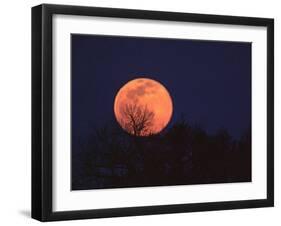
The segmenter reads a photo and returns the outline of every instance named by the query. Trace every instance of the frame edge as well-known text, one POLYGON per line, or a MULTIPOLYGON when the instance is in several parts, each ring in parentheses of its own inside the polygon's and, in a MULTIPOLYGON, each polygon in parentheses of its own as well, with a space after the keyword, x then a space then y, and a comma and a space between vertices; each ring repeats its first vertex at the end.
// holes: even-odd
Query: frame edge
POLYGON ((52 45, 52 13, 45 4, 32 7, 32 203, 31 214, 32 218, 41 221, 49 221, 52 214, 52 49, 50 48, 52 45))
POLYGON ((274 19, 269 19, 267 25, 267 199, 269 203, 269 206, 274 206, 274 19))
POLYGON ((32 65, 32 82, 31 80, 32 86, 32 142, 32 166, 31 203, 31 217, 38 220, 42 220, 42 211, 43 207, 42 196, 42 186, 41 182, 42 178, 42 148, 41 132, 42 128, 41 121, 41 108, 42 102, 41 100, 42 88, 41 86, 42 82, 41 76, 42 66, 42 7, 41 5, 33 7, 31 10, 32 14, 31 18, 32 31, 31 48, 32 55, 31 59, 32 65))

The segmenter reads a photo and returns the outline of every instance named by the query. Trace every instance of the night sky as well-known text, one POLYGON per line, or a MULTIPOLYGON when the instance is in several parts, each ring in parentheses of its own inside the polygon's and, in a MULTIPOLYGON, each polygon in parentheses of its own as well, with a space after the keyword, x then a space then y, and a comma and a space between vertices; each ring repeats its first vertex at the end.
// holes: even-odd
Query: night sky
POLYGON ((126 37, 113 36, 72 34, 72 134, 74 139, 88 138, 94 129, 98 128, 115 119, 113 109, 114 98, 119 89, 127 82, 135 78, 145 77, 157 80, 167 88, 173 100, 173 115, 168 127, 178 120, 183 114, 189 123, 198 125, 204 129, 210 134, 214 134, 221 128, 227 129, 233 138, 238 139, 251 124, 251 43, 188 40, 126 37))

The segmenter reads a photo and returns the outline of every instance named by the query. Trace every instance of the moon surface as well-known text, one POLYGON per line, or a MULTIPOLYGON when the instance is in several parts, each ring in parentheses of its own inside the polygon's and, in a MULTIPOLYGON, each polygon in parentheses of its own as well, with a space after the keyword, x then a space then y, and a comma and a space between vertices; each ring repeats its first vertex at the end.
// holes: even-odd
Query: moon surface
POLYGON ((151 79, 145 78, 137 78, 126 83, 118 92, 115 98, 114 105, 114 110, 115 116, 117 121, 124 130, 129 133, 136 136, 147 136, 152 134, 156 134, 160 132, 166 127, 170 120, 172 115, 173 109, 173 105, 171 97, 168 91, 162 84, 157 81, 151 79))

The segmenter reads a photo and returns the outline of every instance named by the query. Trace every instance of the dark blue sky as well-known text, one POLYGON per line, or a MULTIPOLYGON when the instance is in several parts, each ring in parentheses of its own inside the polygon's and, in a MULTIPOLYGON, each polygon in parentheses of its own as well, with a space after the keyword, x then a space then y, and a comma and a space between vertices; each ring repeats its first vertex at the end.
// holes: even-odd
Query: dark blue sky
POLYGON ((72 34, 72 131, 73 137, 88 137, 94 129, 99 127, 114 119, 113 106, 115 94, 127 82, 135 78, 144 77, 154 79, 162 83, 169 91, 173 100, 174 110, 172 119, 169 125, 173 124, 183 113, 191 124, 197 124, 206 129, 208 133, 213 134, 220 128, 225 128, 235 138, 239 138, 244 131, 250 126, 251 118, 251 43, 225 42, 170 39, 144 38, 72 34))

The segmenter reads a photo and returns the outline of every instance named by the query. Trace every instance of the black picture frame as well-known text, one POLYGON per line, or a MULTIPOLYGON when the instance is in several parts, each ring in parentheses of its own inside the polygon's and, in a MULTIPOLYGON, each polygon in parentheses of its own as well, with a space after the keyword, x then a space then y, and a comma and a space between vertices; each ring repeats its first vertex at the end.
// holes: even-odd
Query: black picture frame
POLYGON ((76 219, 114 217, 187 212, 218 210, 239 209, 246 208, 269 207, 274 205, 274 19, 260 18, 198 14, 137 10, 72 6, 43 4, 32 8, 32 218, 42 221, 71 220, 76 219), (267 199, 232 201, 188 204, 177 204, 154 206, 85 210, 79 210, 56 212, 52 210, 52 130, 53 90, 52 80, 52 18, 54 14, 92 16, 120 18, 127 18, 168 21, 175 21, 218 24, 257 26, 267 27, 267 199))

